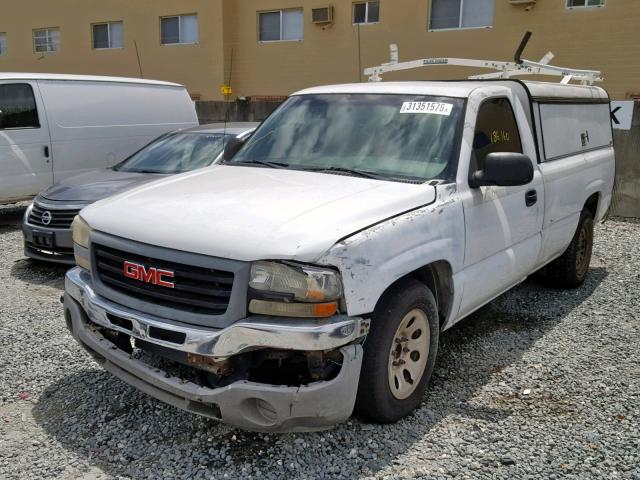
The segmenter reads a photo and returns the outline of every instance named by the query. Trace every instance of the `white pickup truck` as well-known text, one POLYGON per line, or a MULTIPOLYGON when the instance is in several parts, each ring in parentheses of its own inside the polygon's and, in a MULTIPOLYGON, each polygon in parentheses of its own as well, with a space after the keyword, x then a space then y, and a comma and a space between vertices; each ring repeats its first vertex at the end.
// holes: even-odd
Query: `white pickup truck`
POLYGON ((321 429, 346 419, 354 412, 371 421, 392 422, 410 413, 425 399, 425 391, 436 360, 440 333, 539 269, 556 287, 578 287, 588 274, 594 226, 608 211, 614 180, 614 158, 608 94, 599 87, 505 80, 481 81, 368 83, 317 87, 293 94, 245 142, 231 141, 223 164, 146 185, 84 208, 74 222, 76 267, 67 273, 64 306, 68 329, 105 369, 149 394, 181 408, 251 430, 281 431, 321 429))

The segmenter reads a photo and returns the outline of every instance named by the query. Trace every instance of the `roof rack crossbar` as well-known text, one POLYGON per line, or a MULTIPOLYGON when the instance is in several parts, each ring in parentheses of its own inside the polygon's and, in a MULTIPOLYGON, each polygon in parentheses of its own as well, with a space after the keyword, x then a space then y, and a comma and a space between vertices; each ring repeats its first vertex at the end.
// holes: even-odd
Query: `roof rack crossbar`
POLYGON ((497 72, 470 76, 471 79, 509 78, 513 76, 532 75, 539 75, 558 76, 562 77, 561 83, 566 84, 573 80, 578 81, 585 85, 591 85, 595 82, 604 81, 601 72, 596 70, 578 69, 549 65, 554 56, 550 51, 538 62, 519 58, 531 35, 528 31, 516 52, 513 62, 504 61, 484 60, 446 57, 440 58, 427 58, 399 63, 398 48, 396 44, 390 44, 391 56, 391 61, 377 66, 364 69, 364 74, 369 80, 374 82, 381 81, 383 73, 407 70, 424 67, 444 65, 491 69, 497 72))

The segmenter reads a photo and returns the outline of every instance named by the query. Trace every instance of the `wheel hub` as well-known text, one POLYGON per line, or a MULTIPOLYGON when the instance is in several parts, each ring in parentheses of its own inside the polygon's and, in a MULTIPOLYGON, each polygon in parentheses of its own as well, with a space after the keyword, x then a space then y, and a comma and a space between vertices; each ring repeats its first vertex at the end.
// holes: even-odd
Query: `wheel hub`
POLYGON ((408 397, 414 392, 421 380, 428 360, 430 343, 429 323, 425 312, 419 309, 413 309, 404 316, 395 333, 389 356, 388 377, 391 393, 398 399, 404 399, 408 397))
POLYGON ((583 276, 588 269, 591 251, 590 250, 590 235, 591 233, 586 225, 583 225, 579 233, 576 251, 576 269, 579 276, 583 276))

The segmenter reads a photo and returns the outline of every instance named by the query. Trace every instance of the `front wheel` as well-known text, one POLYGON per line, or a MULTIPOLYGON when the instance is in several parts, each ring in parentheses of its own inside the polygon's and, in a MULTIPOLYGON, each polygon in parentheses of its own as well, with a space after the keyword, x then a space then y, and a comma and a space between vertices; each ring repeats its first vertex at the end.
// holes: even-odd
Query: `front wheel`
POLYGON ((439 334, 439 320, 435 298, 427 287, 415 280, 407 280, 399 284, 387 293, 374 312, 371 324, 371 329, 366 341, 355 410, 357 414, 367 420, 384 423, 393 422, 411 413, 421 402, 435 363, 437 353, 439 334))

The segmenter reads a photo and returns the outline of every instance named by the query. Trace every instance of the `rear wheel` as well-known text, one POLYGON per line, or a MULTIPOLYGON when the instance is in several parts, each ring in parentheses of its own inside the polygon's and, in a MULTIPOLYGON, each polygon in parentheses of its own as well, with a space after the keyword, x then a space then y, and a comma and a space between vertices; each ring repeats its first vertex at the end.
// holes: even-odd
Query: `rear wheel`
POLYGON ((567 250, 558 258, 549 264, 546 269, 546 274, 548 281, 551 285, 563 288, 575 288, 581 285, 585 280, 588 273, 592 252, 594 223, 590 212, 584 209, 581 214, 577 230, 567 250))
POLYGON ((385 423, 394 422, 410 413, 420 404, 433 369, 437 353, 439 333, 439 320, 434 296, 426 286, 415 280, 407 280, 399 284, 385 295, 373 315, 370 332, 366 341, 355 412, 366 420, 385 423))

